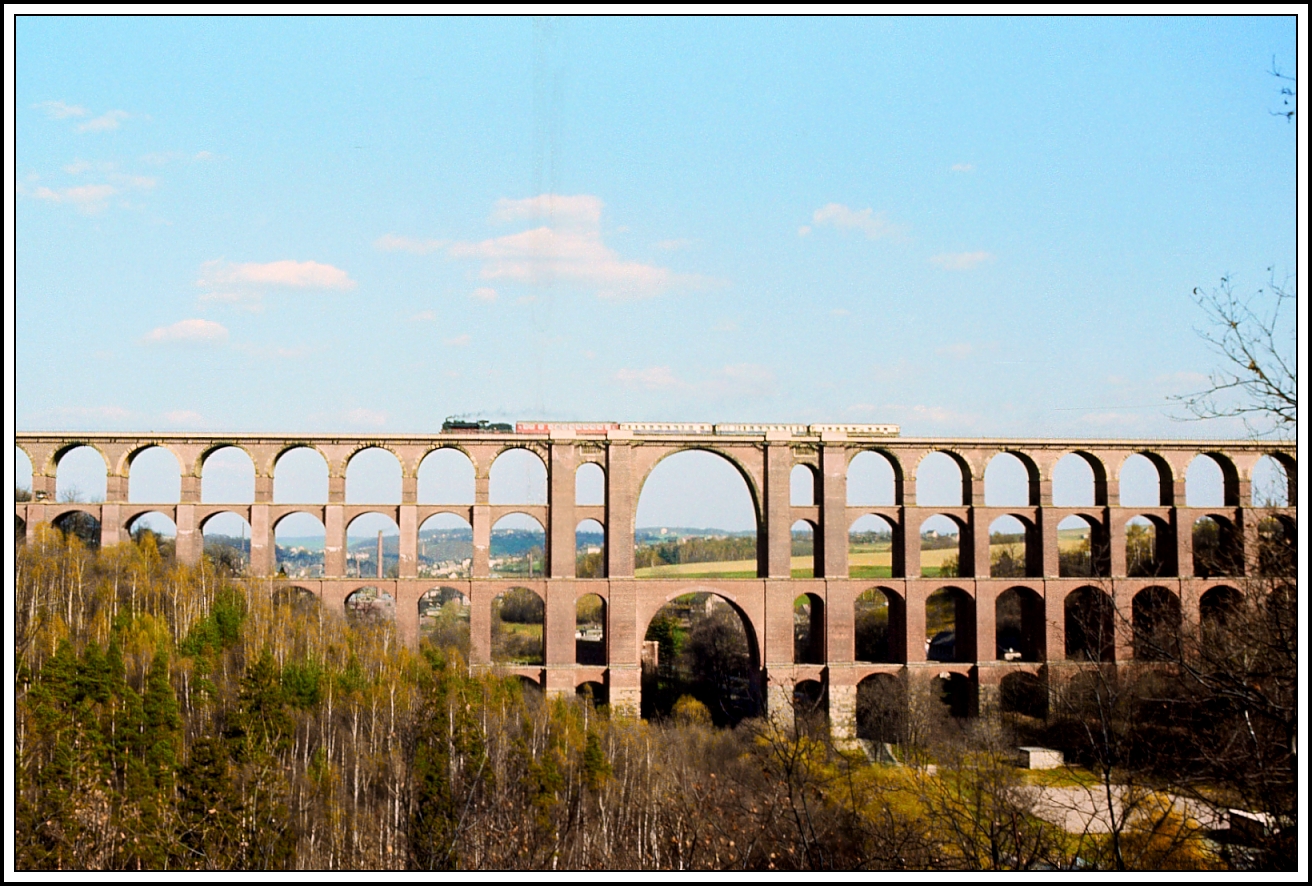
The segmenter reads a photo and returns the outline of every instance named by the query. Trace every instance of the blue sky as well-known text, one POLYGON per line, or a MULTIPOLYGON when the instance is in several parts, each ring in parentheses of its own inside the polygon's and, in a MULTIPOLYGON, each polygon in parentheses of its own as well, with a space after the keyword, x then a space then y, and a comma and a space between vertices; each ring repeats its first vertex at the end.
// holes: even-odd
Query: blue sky
POLYGON ((1192 330, 1203 319, 1189 294, 1229 273, 1244 292, 1295 272, 1296 127, 1271 114, 1281 103, 1271 66, 1296 67, 1293 17, 1207 18, 548 19, 18 18, 16 34, 16 414, 19 429, 182 429, 428 432, 452 413, 499 419, 898 422, 906 435, 1237 436, 1241 425, 1177 423, 1168 395, 1196 390, 1217 360, 1192 330))

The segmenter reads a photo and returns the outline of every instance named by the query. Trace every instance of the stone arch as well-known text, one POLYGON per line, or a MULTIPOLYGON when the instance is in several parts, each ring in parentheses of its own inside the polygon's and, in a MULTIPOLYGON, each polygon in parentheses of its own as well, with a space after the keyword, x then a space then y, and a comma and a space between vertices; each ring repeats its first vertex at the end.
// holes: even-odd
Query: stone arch
POLYGON ((1259 519, 1257 529, 1257 567, 1259 574, 1266 576, 1294 576, 1297 572, 1297 549, 1298 545, 1296 523, 1292 517, 1284 514, 1275 514, 1259 519))
POLYGON ((607 651, 608 634, 607 603, 603 597, 595 593, 588 593, 577 596, 575 603, 575 663, 581 665, 605 666, 608 660, 607 651))
POLYGON ((69 444, 57 450, 53 457, 55 478, 55 497, 57 501, 104 501, 108 493, 109 460, 97 446, 81 442, 69 444))
POLYGON ((1240 506, 1239 473, 1232 459, 1223 453, 1215 451, 1204 451, 1190 461, 1185 473, 1185 504, 1190 507, 1236 507, 1240 506), (1206 477, 1195 471, 1201 466, 1210 464, 1220 476, 1206 477), (1205 495, 1215 487, 1216 496, 1205 495))
POLYGON ((937 449, 925 453, 918 461, 916 467, 916 505, 923 507, 956 506, 968 506, 972 504, 972 471, 968 461, 959 453, 945 449, 937 449), (955 485, 947 471, 946 463, 939 460, 937 456, 943 456, 956 468, 960 476, 959 496, 950 495, 949 486, 955 485), (942 479, 921 476, 926 469, 943 474, 942 479), (926 485, 930 490, 929 495, 924 494, 926 485))
POLYGON ((1048 711, 1048 689, 1045 681, 1038 675, 1023 671, 1005 675, 1000 682, 999 691, 1000 708, 1003 713, 1017 714, 1036 719, 1046 719, 1048 711))
POLYGON ((399 550, 400 528, 391 515, 382 510, 368 510, 355 514, 347 523, 345 529, 344 574, 349 577, 383 579, 399 577, 399 550), (381 574, 377 551, 380 532, 384 556, 381 562, 381 574))
POLYGON ((27 533, 27 521, 21 516, 16 514, 15 518, 14 541, 16 548, 26 543, 27 533))
POLYGON ((902 530, 900 524, 881 514, 863 514, 850 525, 848 535, 848 577, 861 579, 870 578, 905 577, 905 565, 902 561, 902 530))
POLYGON ((1199 616, 1202 639, 1205 644, 1221 639, 1229 626, 1233 617, 1238 613, 1243 604, 1243 594, 1235 588, 1223 585, 1210 588, 1201 595, 1199 603, 1199 616))
POLYGON ((790 577, 795 578, 813 578, 822 571, 823 557, 819 541, 821 537, 818 525, 810 520, 795 520, 790 528, 790 577))
POLYGON ((973 555, 967 542, 969 527, 961 517, 950 514, 934 514, 925 518, 918 529, 921 537, 921 567, 920 576, 929 578, 969 576, 973 570, 973 555), (932 520, 945 527, 944 519, 957 529, 954 542, 952 534, 934 527, 926 528, 932 520), (951 562, 955 556, 955 568, 951 562))
POLYGON ((234 510, 222 510, 209 513, 199 521, 197 529, 201 537, 203 553, 214 562, 223 564, 236 571, 243 571, 249 567, 252 535, 250 524, 242 514, 234 510))
POLYGON ((440 510, 426 516, 419 527, 417 542, 417 571, 420 578, 428 577, 454 579, 471 577, 474 550, 472 525, 468 522, 467 514, 449 510, 440 510))
POLYGON ((1118 490, 1118 499, 1121 507, 1168 507, 1174 505, 1174 478, 1172 469, 1168 461, 1161 455, 1150 450, 1141 450, 1127 456, 1122 462, 1117 472, 1118 490), (1127 466, 1131 472, 1131 481, 1139 479, 1136 475, 1142 471, 1138 466, 1137 458, 1146 460, 1156 474, 1157 488, 1154 495, 1138 494, 1132 489, 1127 497, 1125 485, 1127 466))
POLYGON ((1008 449, 997 453, 990 459, 984 471, 984 505, 991 507, 1022 507, 1039 505, 1040 473, 1038 466, 1029 454, 1019 450, 1008 449))
POLYGON ((17 500, 22 501, 21 494, 25 491, 30 501, 35 488, 33 484, 34 466, 31 457, 21 446, 15 445, 14 465, 15 469, 15 488, 17 500))
POLYGON ((545 600, 532 588, 512 587, 497 595, 492 602, 492 660, 497 663, 513 665, 542 665, 545 661, 545 600))
POLYGON ((1022 514, 1006 514, 995 519, 989 526, 990 556, 990 577, 999 578, 1041 577, 1043 572, 1041 541, 1038 528, 1031 518, 1022 514))
POLYGON ((1085 513, 1077 513, 1065 517, 1058 525, 1058 577, 1091 577, 1106 576, 1110 574, 1110 549, 1106 527, 1098 516, 1085 513))
POLYGON ((606 471, 598 462, 586 461, 578 465, 575 471, 575 504, 585 506, 604 505, 606 500, 606 471))
POLYGON ((995 659, 1005 661, 1041 662, 1046 659, 1046 619, 1044 599, 1032 588, 1017 586, 1005 591, 995 599, 995 659))
POLYGON ((447 586, 438 586, 425 591, 417 600, 417 613, 419 621, 421 638, 441 648, 455 648, 468 661, 470 654, 470 601, 463 591, 447 586))
POLYGON ((273 480, 273 502, 279 504, 326 504, 329 500, 329 492, 331 471, 329 461, 317 447, 306 443, 289 443, 281 448, 273 457, 269 473, 273 480), (305 476, 294 476, 301 472, 305 472, 305 476), (311 472, 317 476, 310 478, 311 472))
POLYGON ((931 680, 931 696, 942 706, 942 710, 956 720, 966 719, 974 714, 977 706, 976 687, 966 675, 953 671, 945 671, 940 673, 931 680))
POLYGON ((1244 556, 1241 533, 1229 516, 1220 514, 1208 514, 1197 519, 1191 528, 1192 538, 1193 574, 1201 579, 1222 576, 1236 576, 1244 574, 1244 556))
POLYGON ((304 587, 293 584, 281 584, 273 589, 271 596, 271 601, 275 609, 287 607, 296 612, 318 611, 322 604, 319 595, 304 587))
POLYGON ((100 549, 102 532, 101 521, 91 512, 78 509, 72 509, 64 511, 52 520, 52 525, 67 537, 71 535, 76 538, 87 548, 94 551, 100 549))
POLYGON ((321 578, 325 572, 326 529, 319 514, 305 510, 294 510, 277 516, 270 528, 270 539, 273 543, 273 565, 275 573, 298 578, 321 578), (309 545, 290 544, 291 537, 300 540, 309 540, 309 545), (280 531, 289 543, 285 545, 278 544, 280 531), (316 544, 313 539, 324 539, 316 544))
POLYGON ((800 664, 822 664, 826 663, 825 601, 820 595, 813 593, 803 593, 793 600, 793 662, 800 664))
POLYGON ((345 461, 344 471, 345 481, 345 502, 353 504, 401 504, 404 474, 401 460, 391 448, 378 443, 369 443, 356 447, 345 461))
POLYGON ((475 502, 476 472, 474 461, 464 449, 455 445, 444 445, 428 450, 421 458, 415 469, 416 483, 416 499, 418 504, 460 504, 471 505, 475 502))
POLYGON ((354 587, 346 596, 343 602, 344 612, 349 622, 356 626, 368 624, 394 624, 396 602, 391 594, 375 586, 366 584, 354 587))
POLYGON ((1053 504, 1060 507, 1104 507, 1108 505, 1108 477, 1106 467, 1100 458, 1089 452, 1081 450, 1075 450, 1065 454, 1052 465, 1049 478, 1053 484, 1053 504), (1090 476, 1088 480, 1074 475, 1082 472, 1080 468, 1088 469, 1090 476))
POLYGON ((900 461, 890 452, 881 448, 860 448, 851 451, 847 467, 847 502, 849 506, 897 506, 904 503, 904 477, 900 461))
POLYGON ((586 519, 577 524, 575 534, 575 574, 577 578, 606 578, 606 545, 607 541, 605 528, 598 520, 586 519))
POLYGON ((525 445, 511 445, 500 448, 489 468, 489 504, 536 505, 546 504, 548 500, 548 474, 545 459, 535 448, 525 445))
POLYGON ((608 691, 604 682, 585 680, 576 685, 575 694, 580 700, 590 704, 595 707, 599 707, 608 704, 608 691))
POLYGON ((502 516, 492 527, 489 543, 489 573, 492 577, 515 578, 540 578, 544 576, 544 569, 547 558, 547 536, 541 523, 533 516, 517 511, 502 516))
POLYGON ((176 523, 173 517, 161 511, 141 507, 125 511, 122 524, 128 535, 135 539, 143 530, 149 530, 161 539, 168 538, 176 538, 177 530, 176 523))
POLYGON ((182 475, 182 462, 171 448, 158 444, 152 444, 136 448, 125 457, 128 469, 128 501, 135 503, 143 502, 175 504, 181 501, 182 475))
POLYGON ((795 723, 807 722, 822 726, 828 720, 828 698, 827 687, 824 681, 807 678, 797 681, 794 685, 792 695, 792 704, 795 723))
POLYGON ((200 483, 200 502, 205 503, 251 503, 255 502, 256 473, 254 460, 244 448, 234 444, 223 443, 211 446, 204 451, 198 460, 200 483))
POLYGON ((1179 598, 1169 589, 1157 585, 1140 590, 1132 599, 1132 618, 1134 658, 1138 661, 1170 661, 1179 659, 1180 649, 1182 612, 1179 598))
POLYGON ((884 673, 875 673, 864 678, 857 684, 857 737, 864 740, 893 745, 903 743, 905 739, 907 704, 906 683, 895 675, 884 673))
POLYGON ((906 633, 906 607, 904 597, 888 587, 874 587, 864 591, 854 597, 854 660, 873 663, 890 663, 906 661, 906 651, 903 647, 906 633))
POLYGON ((1139 514, 1132 517, 1127 521, 1125 531, 1125 559, 1127 576, 1138 577, 1168 576, 1175 573, 1173 560, 1175 547, 1170 524, 1160 516, 1139 514))
POLYGON ((1115 606, 1110 596, 1099 588, 1091 586, 1085 586, 1068 593, 1063 602, 1064 616, 1065 655, 1068 660, 1112 662, 1115 657, 1114 626, 1115 606))
POLYGON ((820 504, 821 495, 820 482, 820 475, 814 466, 804 463, 798 463, 793 466, 790 473, 790 506, 797 507, 808 507, 820 504))
POLYGON ((975 600, 969 593, 959 587, 945 586, 936 590, 925 599, 925 623, 926 627, 925 648, 926 660, 945 662, 972 662, 976 660, 975 615, 975 600))
POLYGON ((751 471, 730 451, 720 449, 714 446, 689 444, 690 445, 676 447, 661 453, 646 471, 637 487, 636 501, 640 503, 648 481, 659 466, 672 457, 688 452, 704 452, 718 457, 729 463, 739 475, 745 485, 751 501, 755 524, 759 538, 762 525, 761 495, 751 471))
POLYGON ((1250 500, 1253 507, 1288 507, 1297 503, 1297 465, 1295 460, 1286 453, 1275 451, 1264 453, 1253 465, 1249 477, 1251 487, 1250 500))

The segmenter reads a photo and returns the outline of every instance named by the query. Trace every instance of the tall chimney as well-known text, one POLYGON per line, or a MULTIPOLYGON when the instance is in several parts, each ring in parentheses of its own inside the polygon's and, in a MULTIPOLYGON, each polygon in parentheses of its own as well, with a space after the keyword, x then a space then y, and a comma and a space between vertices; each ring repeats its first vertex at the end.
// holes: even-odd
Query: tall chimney
POLYGON ((377 578, 380 579, 384 578, 383 557, 383 532, 380 528, 378 532, 377 543, 377 578))

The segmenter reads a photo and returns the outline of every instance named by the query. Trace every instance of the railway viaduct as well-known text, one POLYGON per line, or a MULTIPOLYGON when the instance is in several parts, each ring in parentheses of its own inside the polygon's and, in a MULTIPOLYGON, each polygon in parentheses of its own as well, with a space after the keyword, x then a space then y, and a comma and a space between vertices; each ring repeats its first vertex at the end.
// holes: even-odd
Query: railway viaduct
MULTIPOLYGON (((317 594, 323 605, 341 612, 351 592, 370 585, 394 596, 397 632, 409 643, 419 642, 419 597, 439 584, 458 589, 470 601, 471 664, 491 667, 492 601, 511 587, 528 587, 545 601, 544 665, 509 668, 550 693, 569 693, 585 683, 601 684, 613 708, 636 713, 641 695, 642 642, 649 622, 664 603, 694 591, 718 594, 742 616, 768 706, 784 704, 804 680, 823 685, 834 736, 854 736, 857 689, 863 680, 885 674, 909 684, 938 677, 967 681, 973 711, 997 702, 998 688, 1011 675, 1026 674, 1048 685, 1089 652, 1071 641, 1073 599, 1094 594, 1128 615, 1146 593, 1167 601, 1178 626, 1196 626, 1207 594, 1237 587, 1257 571, 1258 521, 1275 517, 1293 539, 1297 508, 1255 508, 1251 502, 1252 470, 1263 455, 1282 464, 1295 503, 1296 455, 1292 444, 1244 440, 960 439, 899 437, 893 425, 628 425, 521 426, 516 433, 451 432, 429 435, 312 435, 148 433, 19 433, 16 442, 33 463, 33 499, 15 505, 28 533, 77 509, 100 521, 102 543, 119 542, 139 515, 156 510, 175 520, 177 557, 190 562, 200 558, 205 520, 223 511, 241 515, 251 527, 251 576, 271 576, 275 568, 274 527, 294 511, 314 514, 327 529, 322 579, 272 579, 257 586, 296 585, 317 594), (757 577, 748 579, 635 579, 634 538, 637 501, 647 475, 666 456, 689 449, 712 451, 735 465, 751 493, 757 516, 757 577), (424 520, 437 513, 456 513, 473 529, 473 562, 469 580, 420 579, 417 570, 418 531, 424 520), (526 513, 546 528, 545 577, 508 579, 489 577, 491 526, 509 513, 526 513), (346 526, 367 511, 388 515, 400 528, 398 578, 346 578, 346 526), (536 453, 548 469, 547 503, 527 505, 489 504, 489 472, 495 458, 514 447, 536 453), (420 504, 416 497, 418 467, 427 454, 442 448, 459 449, 475 466, 473 504, 420 504), (403 468, 400 504, 346 503, 346 466, 357 453, 375 447, 393 452, 403 468), (302 446, 320 452, 330 468, 327 503, 274 503, 273 476, 279 457, 302 446), (204 461, 225 446, 243 449, 255 464, 255 500, 239 504, 202 504, 200 486, 204 461), (848 576, 848 528, 867 513, 881 516, 893 529, 892 578, 860 579, 848 576), (106 459, 106 501, 94 504, 55 501, 55 475, 61 457, 78 446, 91 446, 106 459), (128 475, 133 458, 150 447, 165 447, 181 464, 181 495, 176 502, 128 502, 128 475), (933 514, 951 518, 961 529, 959 578, 921 578, 920 525, 933 514), (1108 554, 1100 578, 1060 576, 1057 525, 1072 514, 1087 520, 1096 544, 1108 554), (884 507, 848 505, 847 470, 852 458, 869 449, 884 455, 894 470, 894 500, 884 507), (856 660, 854 603, 859 594, 878 587, 888 601, 890 640, 884 661, 856 660), (1191 527, 1205 515, 1222 524, 1240 553, 1230 575, 1194 576, 1191 527), (934 451, 948 454, 961 470, 961 505, 929 508, 916 503, 916 466, 934 451), (1025 525, 1027 558, 1024 578, 991 578, 988 526, 1005 514, 1025 525), (1018 457, 1030 478, 1024 507, 987 507, 983 495, 985 466, 1000 452, 1018 457), (955 594, 957 637, 951 661, 927 661, 926 599, 945 586, 955 594), (587 593, 604 599, 605 664, 576 665, 575 605, 587 593), (1124 459, 1136 453, 1148 458, 1159 472, 1159 496, 1154 507, 1123 507, 1114 491, 1124 459), (1072 452, 1088 463, 1095 479, 1090 507, 1053 506, 1052 467, 1072 452), (1224 506, 1204 509, 1185 506, 1185 469, 1200 454, 1215 460, 1224 478, 1224 506), (605 579, 576 579, 575 529, 585 519, 605 527, 605 579), (1003 656, 996 641, 998 599, 1013 590, 1023 596, 1026 641, 1020 655, 1003 656), (1156 526, 1157 565, 1154 576, 1128 576, 1126 524, 1138 516, 1156 526), (815 527, 815 578, 791 578, 791 527, 800 519, 815 527), (809 595, 818 655, 794 661, 794 601, 809 595), (575 504, 575 471, 588 462, 605 471, 605 502, 600 505, 575 504), (789 478, 798 464, 814 472, 813 504, 792 505, 789 478)), ((1108 621, 1112 639, 1100 657, 1116 664, 1135 659, 1134 625, 1128 617, 1108 621)))

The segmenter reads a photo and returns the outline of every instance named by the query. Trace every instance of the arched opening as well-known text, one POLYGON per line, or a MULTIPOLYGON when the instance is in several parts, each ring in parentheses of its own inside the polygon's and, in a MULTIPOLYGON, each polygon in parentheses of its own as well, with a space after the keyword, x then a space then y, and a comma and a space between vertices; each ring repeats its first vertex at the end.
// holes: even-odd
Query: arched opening
POLYGON ((176 549, 176 525, 170 517, 158 511, 151 511, 132 516, 126 526, 130 538, 138 545, 153 544, 163 557, 170 558, 174 556, 176 549))
POLYGON ((1032 464, 1028 464, 1014 453, 1004 452, 992 457, 984 472, 985 504, 991 507, 1024 507, 1037 504, 1038 479, 1037 470, 1032 464))
POLYGON ((606 632, 606 602, 599 594, 586 594, 579 597, 576 602, 576 630, 575 635, 576 663, 582 665, 603 666, 607 663, 606 632))
POLYGON ((134 503, 178 503, 181 496, 181 469, 176 456, 166 448, 159 446, 151 446, 130 455, 128 491, 128 501, 134 503))
POLYGON ((1139 592, 1132 600, 1132 611, 1134 658, 1140 661, 1169 661, 1178 660, 1180 648, 1181 608, 1178 597, 1166 588, 1150 587, 1139 592))
POLYGON ((951 672, 943 672, 931 680, 931 695, 941 706, 940 711, 955 719, 964 719, 971 716, 975 707, 973 686, 969 678, 962 674, 951 672))
POLYGON ((15 447, 14 452, 15 480, 15 501, 24 502, 31 500, 33 487, 32 482, 33 471, 30 458, 21 448, 15 447))
POLYGON ((540 523, 532 517, 518 512, 501 518, 492 528, 489 549, 489 568, 491 577, 514 578, 539 578, 544 577, 545 533, 540 523))
POLYGON ((925 520, 920 527, 921 545, 921 577, 954 577, 970 574, 972 565, 969 553, 963 550, 963 528, 955 518, 943 515, 934 515, 925 520))
POLYGON ((417 570, 419 578, 469 578, 472 573, 473 537, 472 528, 466 520, 456 514, 440 513, 431 516, 423 522, 418 533, 417 570))
POLYGON ((470 604, 465 595, 455 588, 447 587, 437 587, 427 591, 418 599, 418 613, 421 638, 440 648, 457 650, 464 659, 468 660, 470 652, 470 604))
POLYGON ((293 578, 321 578, 324 574, 324 561, 326 533, 323 523, 314 515, 302 512, 293 512, 282 517, 274 524, 275 560, 275 571, 278 575, 293 578))
MULTIPOLYGON (((1204 454, 1194 458, 1187 467, 1185 478, 1185 503, 1189 507, 1221 508, 1232 502, 1227 502, 1227 486, 1234 487, 1233 483, 1227 484, 1222 465, 1215 456, 1204 454)), ((1227 465, 1233 473, 1233 466, 1227 465)))
POLYGON ((576 695, 580 700, 593 707, 600 707, 608 703, 608 692, 604 683, 592 681, 586 681, 576 686, 576 695))
POLYGON ((966 467, 944 452, 931 452, 922 459, 917 469, 916 482, 916 505, 921 506, 959 506, 969 503, 969 477, 966 467))
POLYGON ((1223 586, 1210 589, 1200 597, 1200 625, 1204 647, 1213 647, 1224 639, 1243 604, 1242 594, 1233 588, 1223 586))
POLYGON ((907 703, 905 682, 896 676, 888 674, 874 674, 862 680, 857 687, 857 737, 864 740, 892 745, 900 744, 905 741, 907 703))
POLYGON ((705 705, 717 725, 733 725, 760 712, 758 683, 759 657, 754 637, 742 614, 729 602, 715 594, 696 592, 682 595, 663 605, 650 622, 644 635, 644 659, 642 693, 642 716, 647 719, 668 718, 677 701, 684 696, 692 696, 705 705))
POLYGON ((101 522, 90 513, 82 511, 67 511, 52 520, 52 525, 66 536, 76 537, 84 546, 93 551, 99 549, 101 540, 101 522))
POLYGON ((1143 454, 1135 453, 1126 458, 1121 467, 1119 477, 1119 504, 1123 507, 1157 507, 1172 505, 1173 489, 1169 469, 1164 462, 1156 464, 1143 454))
POLYGON ((221 512, 207 517, 201 525, 204 555, 213 563, 226 569, 236 575, 244 575, 249 567, 250 557, 251 528, 241 515, 230 512, 221 512))
POLYGON ((996 660, 1038 662, 1045 659, 1045 610, 1043 598, 1031 588, 1018 587, 1009 589, 997 597, 995 605, 996 660))
POLYGON ((1000 706, 1003 713, 1017 715, 1037 719, 1046 719, 1048 711, 1048 694, 1045 681, 1035 674, 1024 672, 1007 674, 1002 678, 999 689, 1000 706))
POLYGON ((1130 519, 1126 525, 1126 563, 1127 575, 1131 577, 1142 577, 1163 576, 1169 574, 1168 564, 1169 548, 1166 536, 1169 531, 1165 525, 1155 518, 1137 516, 1130 519))
POLYGON ((588 506, 605 505, 605 473, 602 467, 596 463, 588 462, 579 466, 576 472, 576 478, 575 501, 576 505, 588 506))
POLYGON ((302 615, 317 614, 320 609, 320 601, 318 596, 308 589, 293 585, 284 585, 274 588, 271 598, 274 608, 279 611, 279 618, 289 615, 302 615))
POLYGON ((1109 553, 1105 529, 1101 523, 1086 515, 1072 515, 1062 520, 1058 525, 1058 545, 1059 577, 1084 577, 1105 576, 1110 574, 1109 553))
POLYGON ((273 495, 274 503, 321 504, 328 503, 329 475, 327 462, 317 450, 307 447, 295 447, 284 452, 278 456, 274 468, 273 495))
POLYGON ((1237 576, 1243 574, 1243 552, 1240 537, 1233 523, 1225 517, 1217 515, 1208 515, 1198 519, 1192 528, 1192 547, 1194 575, 1203 578, 1222 576, 1237 576))
POLYGON ((543 633, 545 614, 545 606, 542 598, 532 590, 525 588, 512 588, 493 599, 491 610, 492 634, 492 658, 494 662, 512 665, 540 665, 545 662, 543 633))
POLYGON ((636 513, 635 550, 635 578, 715 579, 754 578, 759 574, 757 555, 757 510, 752 493, 739 469, 723 455, 703 450, 684 450, 662 459, 643 482, 636 513))
POLYGON ((417 502, 421 504, 473 504, 475 499, 475 471, 472 463, 462 450, 451 448, 441 448, 426 454, 418 469, 416 488, 417 502))
POLYGON ((958 662, 970 662, 975 660, 975 624, 974 599, 962 589, 949 587, 936 590, 926 599, 925 608, 926 626, 925 653, 927 661, 958 662))
POLYGON ((605 537, 605 529, 598 521, 589 519, 580 522, 576 528, 576 578, 606 578, 605 537))
POLYGON ((350 457, 346 470, 345 485, 345 502, 357 504, 400 504, 402 492, 402 468, 396 456, 388 450, 380 447, 369 447, 358 451, 350 457))
POLYGON ((541 458, 532 451, 521 448, 513 448, 505 451, 497 457, 491 468, 489 482, 489 503, 494 504, 521 504, 542 505, 547 503, 547 472, 541 458))
POLYGON ((251 457, 241 448, 234 446, 225 446, 214 450, 203 457, 201 479, 201 503, 253 503, 255 499, 255 468, 251 457))
POLYGON ((824 664, 826 660, 825 655, 825 630, 824 601, 817 595, 808 593, 798 596, 793 603, 794 619, 794 634, 793 661, 799 664, 824 664))
POLYGON ((1258 568, 1261 575, 1273 577, 1292 577, 1297 575, 1297 547, 1296 526, 1294 520, 1283 516, 1261 518, 1258 523, 1258 568))
POLYGON ((849 463, 846 480, 847 502, 849 506, 892 506, 898 504, 898 486, 897 471, 888 457, 876 451, 863 451, 855 455, 849 463))
POLYGON ((828 717, 827 694, 825 684, 820 681, 807 679, 796 683, 793 690, 792 699, 794 718, 795 723, 801 726, 808 727, 813 731, 820 731, 827 723, 828 717))
POLYGON ((346 540, 345 576, 363 578, 397 578, 399 574, 399 528, 391 517, 377 513, 364 513, 354 518, 347 527, 346 540))
POLYGON ((26 533, 27 525, 25 520, 20 516, 15 516, 14 541, 16 547, 25 544, 26 540, 26 533))
POLYGON ((887 520, 878 515, 868 514, 857 519, 849 529, 849 545, 848 558, 850 578, 875 578, 902 577, 904 569, 893 570, 893 560, 894 530, 887 520))
POLYGON ((57 455, 56 476, 56 500, 60 502, 102 502, 106 500, 108 471, 105 459, 98 450, 90 446, 76 446, 57 455))
POLYGON ((1296 491, 1291 461, 1288 467, 1272 456, 1264 455, 1254 465, 1251 476, 1251 504, 1256 507, 1289 507, 1296 499, 1296 491))
POLYGON ((791 538, 790 571, 791 578, 813 578, 817 573, 818 552, 816 543, 816 527, 810 521, 798 520, 792 525, 790 534, 791 538))
POLYGON ((1054 507, 1090 507, 1106 505, 1106 476, 1105 469, 1101 462, 1089 454, 1073 452, 1063 456, 1052 468, 1052 494, 1054 507))
POLYGON ((1069 593, 1064 602, 1065 655, 1068 660, 1109 662, 1114 660, 1114 605, 1110 597, 1100 589, 1086 586, 1069 593))
POLYGON ((353 626, 393 624, 395 619, 395 601, 391 594, 372 586, 365 586, 357 589, 347 596, 344 602, 344 609, 348 622, 353 626))
POLYGON ((790 474, 790 506, 813 506, 819 503, 818 484, 818 474, 815 469, 808 465, 800 464, 794 466, 790 474))
POLYGON ((882 588, 870 588, 858 595, 854 602, 854 657, 857 662, 888 663, 905 661, 905 651, 902 647, 902 640, 905 634, 905 602, 896 592, 882 588))
POLYGON ((1015 578, 1042 575, 1042 562, 1035 563, 1040 544, 1034 540, 1035 526, 1012 515, 1004 515, 993 522, 989 527, 990 549, 990 576, 994 578, 1015 578))

